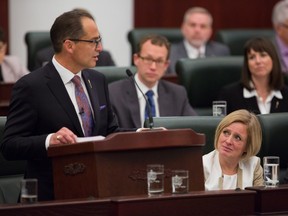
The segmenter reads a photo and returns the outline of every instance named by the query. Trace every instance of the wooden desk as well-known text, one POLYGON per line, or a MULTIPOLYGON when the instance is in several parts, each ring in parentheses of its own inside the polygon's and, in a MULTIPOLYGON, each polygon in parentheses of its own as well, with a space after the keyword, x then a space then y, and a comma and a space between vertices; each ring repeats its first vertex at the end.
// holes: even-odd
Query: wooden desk
POLYGON ((59 145, 53 145, 48 148, 48 156, 52 158, 53 167, 55 200, 84 198, 91 197, 104 198, 120 196, 131 196, 147 194, 147 173, 146 168, 147 164, 163 164, 165 167, 165 180, 164 191, 168 194, 171 190, 171 170, 181 168, 189 171, 189 186, 190 191, 204 191, 204 177, 202 159, 202 148, 205 142, 205 135, 197 133, 190 129, 172 129, 163 131, 151 130, 140 132, 135 132, 115 133, 107 136, 104 140, 84 143, 59 145))
POLYGON ((149 197, 145 195, 139 196, 115 197, 107 199, 83 200, 84 199, 67 201, 40 202, 35 204, 29 204, 23 205, 19 204, 13 205, 0 205, 0 215, 11 216, 24 216, 39 215, 43 216, 64 215, 78 216, 83 215, 88 216, 92 215, 111 216, 140 216, 145 215, 162 216, 211 215, 253 215, 254 213, 256 191, 223 191, 207 192, 203 191, 201 192, 193 192, 183 195, 175 195, 167 194, 157 197, 149 197))
POLYGON ((0 83, 0 116, 6 116, 8 113, 10 101, 11 95, 12 90, 14 83, 0 83))
POLYGON ((288 184, 285 185, 280 185, 279 187, 275 188, 256 187, 246 188, 248 190, 252 190, 256 192, 257 192, 256 199, 256 201, 255 212, 260 215, 266 214, 264 215, 279 215, 283 214, 288 215, 288 184))
POLYGON ((255 197, 256 193, 251 193, 248 191, 202 191, 200 192, 191 192, 185 195, 164 195, 160 197, 150 198, 144 196, 132 197, 112 198, 112 202, 116 205, 117 216, 145 216, 149 215, 158 216, 173 216, 210 215, 208 216, 215 215, 253 215, 254 213, 255 197))
POLYGON ((0 215, 3 216, 57 216, 84 216, 82 215, 88 216, 92 215, 103 216, 110 216, 113 208, 112 204, 110 199, 88 200, 81 199, 81 200, 52 201, 46 202, 39 202, 35 204, 24 204, 26 205, 19 204, 11 205, 13 204, 0 205, 0 215))
POLYGON ((12 90, 14 83, 6 83, 0 82, 0 101, 10 101, 11 95, 12 90))

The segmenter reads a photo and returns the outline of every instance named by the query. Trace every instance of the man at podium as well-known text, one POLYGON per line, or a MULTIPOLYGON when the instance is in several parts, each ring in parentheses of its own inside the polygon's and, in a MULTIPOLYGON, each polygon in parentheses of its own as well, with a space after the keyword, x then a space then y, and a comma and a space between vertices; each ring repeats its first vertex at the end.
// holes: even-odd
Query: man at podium
POLYGON ((47 155, 47 148, 52 145, 73 143, 76 142, 76 137, 93 136, 99 135, 106 136, 111 133, 124 130, 119 128, 110 104, 108 90, 104 75, 93 70, 86 69, 95 66, 99 54, 102 50, 101 37, 97 25, 92 17, 87 11, 81 10, 74 10, 61 14, 55 21, 51 28, 50 33, 55 54, 50 62, 43 67, 30 74, 23 77, 15 84, 12 94, 10 109, 8 116, 3 140, 1 144, 1 150, 5 158, 9 160, 27 160, 27 169, 25 174, 25 178, 38 178, 38 200, 54 200, 52 166, 51 161, 47 155))

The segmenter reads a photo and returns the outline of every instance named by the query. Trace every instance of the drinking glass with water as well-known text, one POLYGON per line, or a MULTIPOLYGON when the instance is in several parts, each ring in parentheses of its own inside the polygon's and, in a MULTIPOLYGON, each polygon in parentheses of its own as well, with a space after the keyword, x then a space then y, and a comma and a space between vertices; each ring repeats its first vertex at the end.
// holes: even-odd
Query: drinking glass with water
POLYGON ((267 187, 277 187, 279 184, 279 168, 280 158, 276 156, 267 156, 263 158, 264 179, 264 180, 266 188, 267 187))

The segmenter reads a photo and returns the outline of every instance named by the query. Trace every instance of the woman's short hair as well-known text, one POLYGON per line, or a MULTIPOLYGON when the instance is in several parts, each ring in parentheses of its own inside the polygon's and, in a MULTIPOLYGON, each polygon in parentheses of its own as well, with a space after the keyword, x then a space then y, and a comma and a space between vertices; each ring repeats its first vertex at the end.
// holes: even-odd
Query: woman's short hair
POLYGON ((269 87, 273 90, 281 90, 284 86, 284 80, 281 68, 280 60, 279 60, 277 52, 272 42, 267 38, 260 37, 256 37, 251 39, 247 41, 244 47, 244 62, 242 70, 242 82, 243 86, 249 90, 253 89, 250 84, 251 80, 251 72, 248 65, 248 56, 252 49, 256 52, 266 52, 271 58, 273 63, 272 70, 270 74, 269 87))
POLYGON ((217 127, 215 134, 214 145, 215 149, 218 149, 218 143, 219 137, 225 128, 232 124, 233 123, 242 123, 247 126, 247 131, 246 150, 245 154, 242 155, 242 160, 245 160, 253 156, 257 155, 260 150, 262 141, 262 132, 260 124, 256 115, 244 109, 240 109, 242 110, 237 110, 224 117, 217 127))

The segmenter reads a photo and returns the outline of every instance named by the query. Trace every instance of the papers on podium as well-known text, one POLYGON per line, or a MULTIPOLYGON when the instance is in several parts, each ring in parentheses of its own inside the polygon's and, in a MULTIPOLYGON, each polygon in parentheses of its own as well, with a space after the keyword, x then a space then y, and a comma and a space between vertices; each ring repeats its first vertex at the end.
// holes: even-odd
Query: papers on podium
POLYGON ((77 143, 87 142, 96 141, 103 140, 106 138, 103 136, 92 136, 90 137, 77 137, 76 140, 77 143))

